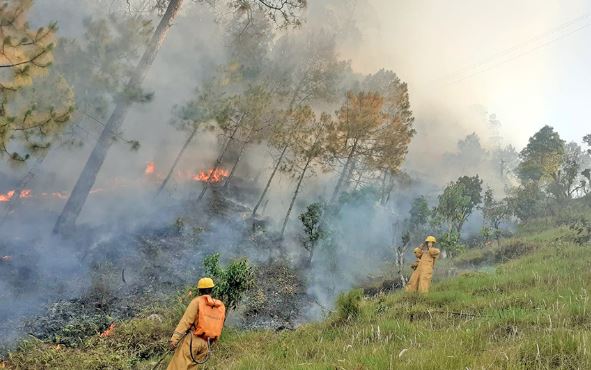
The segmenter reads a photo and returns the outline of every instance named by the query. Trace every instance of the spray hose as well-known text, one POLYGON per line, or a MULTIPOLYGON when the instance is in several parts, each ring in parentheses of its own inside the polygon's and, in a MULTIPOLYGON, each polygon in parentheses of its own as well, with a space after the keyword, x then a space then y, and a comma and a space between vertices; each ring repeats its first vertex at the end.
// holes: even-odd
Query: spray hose
MULTIPOLYGON (((162 362, 168 355, 170 353, 166 352, 160 357, 160 358, 156 364, 151 370, 156 370, 162 362)), ((191 328, 189 328, 178 341, 177 343, 182 343, 185 338, 189 333, 191 330, 191 328)), ((178 350, 178 347, 177 347, 175 351, 178 350)))
POLYGON ((203 360, 199 361, 197 361, 194 357, 192 347, 192 341, 193 335, 191 335, 190 340, 190 348, 189 346, 190 354, 191 358, 194 363, 199 364, 199 365, 204 364, 208 361, 211 351, 210 347, 211 345, 211 339, 207 337, 207 351, 205 356, 203 360))

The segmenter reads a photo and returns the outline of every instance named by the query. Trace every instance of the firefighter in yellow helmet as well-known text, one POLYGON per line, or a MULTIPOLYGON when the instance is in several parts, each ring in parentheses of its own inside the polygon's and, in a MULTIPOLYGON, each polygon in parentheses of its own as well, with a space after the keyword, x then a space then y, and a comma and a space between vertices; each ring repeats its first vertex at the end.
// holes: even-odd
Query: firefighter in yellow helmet
POLYGON ((434 247, 436 242, 436 238, 432 236, 428 236, 423 244, 419 247, 415 248, 414 253, 417 259, 415 263, 411 266, 414 270, 406 287, 406 292, 412 292, 427 293, 430 287, 432 278, 433 270, 436 260, 440 254, 440 250, 434 247))
POLYGON ((193 299, 188 306, 183 316, 179 322, 171 338, 169 343, 171 350, 174 350, 174 354, 166 370, 180 370, 197 369, 197 365, 206 362, 209 355, 209 346, 220 337, 223 327, 225 319, 225 307, 222 301, 210 297, 215 284, 212 279, 206 277, 199 280, 198 284, 199 296, 193 299))

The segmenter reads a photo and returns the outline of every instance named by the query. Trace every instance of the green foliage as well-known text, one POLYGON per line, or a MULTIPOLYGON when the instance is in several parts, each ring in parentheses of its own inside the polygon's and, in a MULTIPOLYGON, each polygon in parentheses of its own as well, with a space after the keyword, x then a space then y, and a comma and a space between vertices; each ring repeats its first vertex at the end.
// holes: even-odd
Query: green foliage
POLYGON ((486 242, 490 241, 494 234, 492 228, 487 226, 483 226, 480 231, 480 234, 484 240, 486 242))
POLYGON ((452 183, 447 186, 439 197, 439 202, 435 212, 442 217, 444 221, 448 223, 450 229, 459 235, 463 225, 467 218, 473 211, 477 205, 481 203, 482 198, 481 194, 482 190, 482 180, 477 175, 472 177, 464 176, 460 177, 457 181, 452 183))
POLYGON ((419 197, 414 199, 411 206, 410 214, 410 218, 409 220, 411 228, 416 228, 427 225, 429 221, 431 215, 431 211, 427 202, 424 196, 419 197))
POLYGON ((32 0, 23 0, 14 2, 3 2, 0 8, 0 23, 2 27, 0 43, 0 66, 2 71, 0 85, 0 155, 15 161, 25 161, 33 155, 45 152, 50 146, 55 136, 63 131, 71 117, 74 105, 72 88, 62 76, 55 72, 52 66, 56 27, 54 23, 36 30, 31 29, 27 19, 32 0))
POLYGON ((500 228, 503 221, 509 218, 510 214, 510 210, 505 200, 501 201, 495 201, 493 191, 489 188, 485 193, 483 201, 482 209, 485 226, 483 228, 483 235, 486 241, 493 237, 498 241, 500 238, 502 232, 500 228))
POLYGON ((348 205, 355 207, 373 203, 374 202, 379 199, 379 191, 376 187, 372 186, 366 186, 358 190, 348 191, 341 193, 338 199, 338 204, 336 208, 339 208, 343 206, 348 205))
POLYGON ((582 149, 577 143, 571 142, 566 145, 562 163, 559 170, 552 178, 546 190, 558 201, 572 199, 578 191, 585 189, 587 183, 583 174, 580 173, 586 159, 582 149))
POLYGON ((254 273, 253 268, 245 258, 236 260, 229 263, 226 267, 222 267, 219 262, 220 256, 217 252, 205 258, 203 263, 205 269, 205 273, 214 279, 215 285, 213 295, 223 301, 228 309, 235 309, 242 300, 246 292, 254 286, 254 273))
MULTIPOLYGON (((85 19, 83 23, 84 29, 83 37, 73 39, 65 38, 61 39, 55 51, 55 71, 61 74, 72 85, 75 92, 75 114, 73 118, 79 122, 102 127, 116 100, 120 98, 135 102, 146 103, 152 99, 152 93, 144 92, 140 86, 126 89, 125 85, 136 66, 137 61, 153 30, 152 23, 140 16, 112 15, 108 17, 98 17, 85 19)), ((76 125, 62 139, 71 145, 83 145, 87 130, 76 125)), ((122 139, 134 150, 139 150, 139 141, 122 139)))
POLYGON ((545 216, 547 208, 546 205, 547 201, 546 196, 537 183, 530 182, 511 190, 507 200, 508 206, 511 213, 523 222, 525 222, 534 218, 545 216))
POLYGON ((580 244, 591 243, 591 221, 585 217, 581 216, 571 221, 568 225, 570 230, 576 232, 573 238, 576 243, 580 244))
POLYGON ((360 304, 362 299, 363 293, 362 289, 355 289, 348 292, 341 293, 337 298, 335 312, 335 321, 338 323, 343 323, 349 321, 354 320, 358 318, 361 312, 360 304))
POLYGON ((185 220, 182 218, 184 217, 177 217, 174 224, 174 229, 176 234, 181 235, 185 229, 185 220))
POLYGON ((327 231, 323 224, 323 215, 325 206, 322 203, 316 202, 307 206, 306 211, 300 214, 299 218, 304 228, 304 235, 303 246, 310 254, 310 261, 315 248, 319 241, 323 239, 327 235, 327 231))
POLYGON ((451 230, 441 235, 438 239, 438 244, 439 248, 448 252, 450 256, 455 256, 461 253, 465 249, 463 245, 461 244, 460 239, 460 235, 456 230, 451 230))
POLYGON ((53 342, 65 345, 69 347, 79 347, 83 345, 85 339, 90 335, 100 333, 107 329, 112 320, 108 317, 104 315, 96 314, 98 315, 81 317, 60 329, 51 339, 53 342))
POLYGON ((560 137, 558 133, 550 126, 545 126, 530 138, 527 146, 521 151, 520 156, 522 160, 518 167, 518 174, 523 183, 530 181, 538 182, 545 179, 550 179, 557 174, 563 161, 563 157, 565 152, 565 142, 560 137))

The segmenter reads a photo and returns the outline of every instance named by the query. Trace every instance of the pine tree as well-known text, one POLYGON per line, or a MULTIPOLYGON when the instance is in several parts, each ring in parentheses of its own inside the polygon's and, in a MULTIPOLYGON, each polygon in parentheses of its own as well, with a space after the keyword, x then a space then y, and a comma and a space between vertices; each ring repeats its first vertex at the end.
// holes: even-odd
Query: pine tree
POLYGON ((33 31, 25 19, 33 1, 23 0, 18 2, 3 2, 0 7, 0 152, 13 160, 24 161, 34 154, 49 148, 54 135, 62 130, 70 118, 73 108, 73 95, 70 87, 61 75, 48 73, 52 64, 55 34, 58 25, 52 24, 33 31))
MULTIPOLYGON (((129 98, 136 96, 136 92, 141 92, 141 86, 168 32, 182 5, 183 0, 157 0, 158 9, 166 9, 136 68, 133 70, 125 88, 126 94, 119 98, 112 113, 73 190, 63 210, 58 219, 54 228, 54 233, 62 233, 74 227, 76 219, 80 213, 105 159, 108 151, 114 141, 113 134, 117 132, 123 123, 134 100, 129 98)), ((269 18, 281 25, 298 24, 297 14, 306 4, 305 0, 234 0, 227 3, 233 6, 236 12, 251 16, 254 9, 266 9, 269 18)))
POLYGON ((315 171, 318 168, 327 170, 329 161, 327 150, 329 128, 332 124, 332 117, 326 113, 322 113, 318 119, 309 106, 300 107, 293 115, 294 119, 292 134, 295 143, 294 152, 294 157, 289 160, 288 171, 295 175, 297 179, 296 186, 283 222, 281 230, 281 238, 284 234, 292 211, 303 184, 303 181, 308 173, 315 171))

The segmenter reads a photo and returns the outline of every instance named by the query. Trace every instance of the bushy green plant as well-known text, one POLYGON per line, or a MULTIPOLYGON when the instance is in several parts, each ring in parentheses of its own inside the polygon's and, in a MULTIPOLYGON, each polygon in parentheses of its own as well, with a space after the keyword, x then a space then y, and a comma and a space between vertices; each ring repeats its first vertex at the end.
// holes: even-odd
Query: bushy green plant
POLYGON ((568 223, 569 229, 575 232, 574 241, 579 244, 583 244, 591 242, 591 221, 584 217, 580 217, 573 220, 568 223))
POLYGON ((353 320, 359 317, 361 310, 360 305, 363 294, 363 291, 360 289, 355 289, 348 292, 342 293, 338 296, 336 303, 336 322, 344 322, 348 321, 353 320))
POLYGON ((547 207, 546 206, 547 200, 544 193, 536 183, 531 182, 516 188, 512 189, 507 200, 510 212, 522 222, 526 222, 535 218, 545 216, 547 207))
POLYGON ((231 262, 225 267, 220 266, 220 254, 216 253, 205 258, 204 262, 205 272, 213 278, 216 285, 213 292, 214 296, 222 300, 228 309, 235 309, 240 302, 247 291, 254 286, 254 272, 252 267, 246 258, 235 260, 231 262))
POLYGON ((472 213, 476 207, 482 200, 481 191, 482 193, 482 180, 477 175, 472 177, 463 176, 446 187, 443 192, 438 198, 438 204, 435 212, 448 224, 450 229, 459 234, 466 220, 472 213))
POLYGON ((450 256, 454 256, 460 254, 465 248, 460 242, 460 234, 456 231, 450 231, 445 233, 439 238, 438 243, 440 248, 448 252, 450 256))
POLYGON ((322 220, 324 212, 324 204, 316 202, 309 205, 304 212, 300 214, 299 218, 302 223, 304 230, 304 236, 302 242, 304 248, 308 253, 308 257, 307 264, 310 265, 315 249, 320 241, 327 236, 327 230, 322 220))

